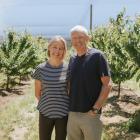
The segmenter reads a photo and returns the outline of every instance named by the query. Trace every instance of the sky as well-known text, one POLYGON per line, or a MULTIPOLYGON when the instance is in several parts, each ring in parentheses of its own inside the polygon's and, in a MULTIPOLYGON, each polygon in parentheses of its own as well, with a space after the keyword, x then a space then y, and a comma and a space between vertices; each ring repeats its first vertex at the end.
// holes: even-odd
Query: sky
POLYGON ((140 14, 140 0, 0 0, 0 35, 3 35, 5 30, 9 29, 13 29, 17 31, 21 31, 22 32, 26 30, 28 32, 34 35, 44 35, 48 37, 50 37, 56 35, 61 35, 65 37, 69 37, 69 32, 72 27, 79 24, 84 26, 88 29, 89 29, 90 9, 90 4, 94 5, 93 6, 93 18, 92 16, 93 30, 95 26, 100 26, 108 23, 109 22, 109 18, 111 17, 115 18, 118 13, 124 9, 122 8, 126 8, 126 15, 133 17, 136 15, 140 14))

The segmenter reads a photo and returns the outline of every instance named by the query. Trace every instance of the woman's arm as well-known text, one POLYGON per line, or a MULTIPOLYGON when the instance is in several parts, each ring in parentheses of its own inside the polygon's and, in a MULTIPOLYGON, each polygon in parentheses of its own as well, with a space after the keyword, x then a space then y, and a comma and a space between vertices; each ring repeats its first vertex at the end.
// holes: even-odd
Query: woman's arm
POLYGON ((35 95, 38 101, 40 100, 41 94, 41 81, 37 80, 35 80, 35 95))

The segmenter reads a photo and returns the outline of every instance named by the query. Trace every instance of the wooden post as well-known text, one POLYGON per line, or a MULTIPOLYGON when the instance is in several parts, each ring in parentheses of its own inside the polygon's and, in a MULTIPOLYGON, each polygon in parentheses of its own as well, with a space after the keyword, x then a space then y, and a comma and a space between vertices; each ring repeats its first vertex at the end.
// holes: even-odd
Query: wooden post
POLYGON ((92 4, 90 4, 90 31, 92 31, 92 4))

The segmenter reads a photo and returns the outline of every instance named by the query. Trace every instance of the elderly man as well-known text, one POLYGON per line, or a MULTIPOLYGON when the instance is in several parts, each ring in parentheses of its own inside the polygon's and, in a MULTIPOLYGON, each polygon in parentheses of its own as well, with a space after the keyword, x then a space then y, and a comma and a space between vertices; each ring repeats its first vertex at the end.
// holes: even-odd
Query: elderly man
POLYGON ((68 140, 101 140, 102 128, 102 123, 100 119, 101 111, 102 107, 108 96, 111 89, 111 87, 110 80, 111 82, 109 66, 106 60, 106 59, 101 51, 94 48, 88 48, 88 46, 90 39, 87 29, 84 27, 79 25, 74 27, 71 30, 71 39, 73 48, 77 51, 77 55, 71 57, 69 64, 70 82, 70 111, 69 115, 67 128, 68 134, 68 140))

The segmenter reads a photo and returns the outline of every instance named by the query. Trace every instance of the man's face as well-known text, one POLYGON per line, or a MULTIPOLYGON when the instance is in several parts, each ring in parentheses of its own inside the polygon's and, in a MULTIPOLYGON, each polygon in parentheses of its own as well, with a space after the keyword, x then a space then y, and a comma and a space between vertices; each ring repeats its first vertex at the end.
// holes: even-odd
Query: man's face
POLYGON ((86 47, 87 44, 89 40, 89 36, 88 36, 81 32, 73 32, 71 35, 72 46, 77 50, 81 49, 85 47, 86 47))

